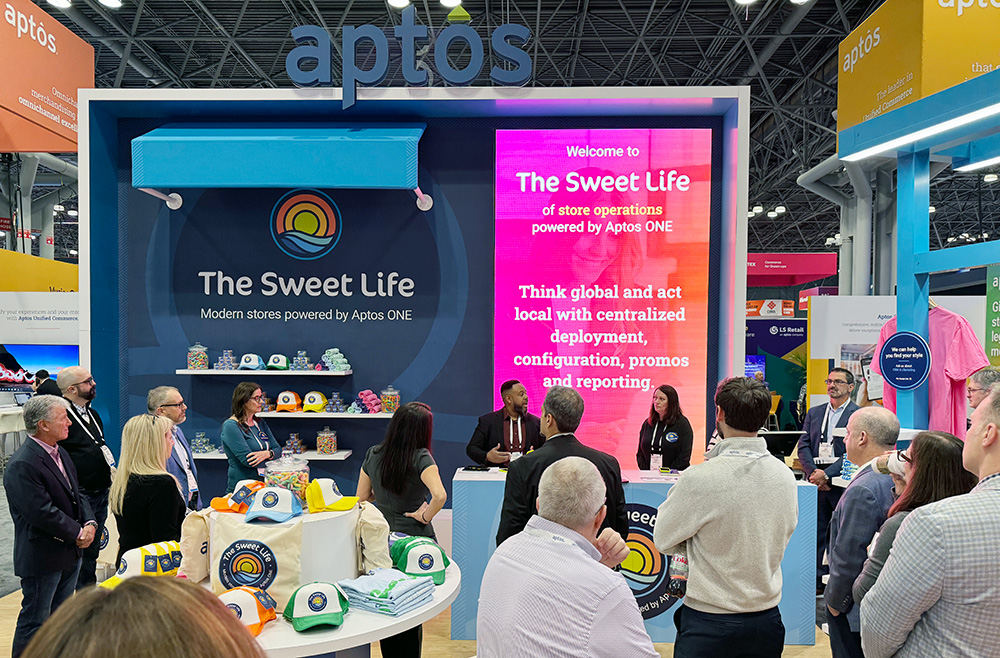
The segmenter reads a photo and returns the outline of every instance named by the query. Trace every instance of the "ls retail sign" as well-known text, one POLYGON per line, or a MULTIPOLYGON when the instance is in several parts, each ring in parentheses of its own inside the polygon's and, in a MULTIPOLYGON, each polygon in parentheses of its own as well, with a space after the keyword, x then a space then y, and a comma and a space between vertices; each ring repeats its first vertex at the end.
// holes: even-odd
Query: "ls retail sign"
POLYGON ((1000 0, 888 0, 840 44, 840 69, 838 87, 837 132, 1000 67, 1000 49, 996 35, 1000 19, 1000 0))
MULTIPOLYGON (((358 27, 347 26, 342 29, 342 74, 343 108, 350 108, 356 101, 356 85, 374 86, 383 82, 389 71, 390 45, 384 29, 369 24, 358 27), (361 68, 356 61, 358 46, 367 41, 373 49, 373 62, 370 68, 361 68)), ((432 46, 435 69, 444 81, 455 86, 464 86, 473 82, 481 72, 485 58, 483 40, 474 28, 461 24, 451 24, 438 33, 432 46), (457 69, 449 59, 449 51, 453 45, 465 44, 470 56, 463 67, 457 69)), ((333 42, 329 33, 318 25, 294 27, 291 33, 297 44, 286 57, 286 71, 293 83, 300 87, 333 86, 332 60, 333 42)), ((509 69, 496 65, 490 68, 490 78, 498 85, 519 86, 529 82, 532 74, 532 59, 522 48, 530 37, 530 30, 523 25, 505 24, 495 28, 489 40, 492 54, 513 67, 509 69)), ((415 8, 411 5, 402 12, 401 24, 393 28, 392 32, 402 52, 402 73, 407 85, 423 86, 428 84, 428 72, 422 62, 417 61, 417 41, 428 41, 428 26, 415 24, 415 8)))

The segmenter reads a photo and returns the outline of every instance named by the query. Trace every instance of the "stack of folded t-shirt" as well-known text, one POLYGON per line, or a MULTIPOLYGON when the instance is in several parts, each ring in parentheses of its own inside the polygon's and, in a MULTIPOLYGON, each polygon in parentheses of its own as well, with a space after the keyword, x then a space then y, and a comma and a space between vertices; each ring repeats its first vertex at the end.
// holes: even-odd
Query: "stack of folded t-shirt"
POLYGON ((434 593, 434 584, 431 578, 426 576, 418 577, 407 575, 395 569, 378 568, 371 571, 367 574, 355 579, 342 580, 337 583, 346 593, 351 606, 384 614, 396 616, 407 613, 431 601, 434 593))

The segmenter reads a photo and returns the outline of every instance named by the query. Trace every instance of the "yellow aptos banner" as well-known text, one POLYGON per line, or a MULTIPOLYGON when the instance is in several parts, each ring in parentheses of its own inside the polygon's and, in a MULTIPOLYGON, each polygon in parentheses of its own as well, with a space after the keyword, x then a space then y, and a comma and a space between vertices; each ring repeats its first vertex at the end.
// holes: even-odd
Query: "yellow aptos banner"
POLYGON ((75 292, 79 290, 79 282, 78 265, 65 263, 24 254, 8 250, 0 249, 0 292, 75 292))
POLYGON ((892 110, 1000 67, 1000 0, 888 0, 840 44, 837 127, 838 132, 892 110))

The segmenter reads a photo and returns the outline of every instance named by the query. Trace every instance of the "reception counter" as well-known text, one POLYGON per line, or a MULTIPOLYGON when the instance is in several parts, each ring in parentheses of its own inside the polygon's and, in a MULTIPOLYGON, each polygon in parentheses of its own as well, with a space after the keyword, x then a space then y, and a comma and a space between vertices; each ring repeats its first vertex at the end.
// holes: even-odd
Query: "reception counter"
MULTIPOLYGON (((494 550, 504 491, 505 474, 496 469, 485 472, 471 472, 458 469, 453 480, 453 522, 452 553, 463 569, 463 587, 451 608, 451 640, 476 640, 476 620, 480 587, 485 568, 494 550)), ((623 476, 630 532, 627 542, 632 552, 622 564, 622 572, 635 595, 652 642, 673 642, 675 638, 673 615, 679 600, 666 595, 667 577, 666 560, 654 547, 652 537, 657 508, 678 476, 666 476, 645 471, 624 471, 623 476)), ((798 483, 799 521, 786 550, 782 565, 783 587, 780 608, 786 632, 785 645, 812 645, 815 641, 815 565, 817 488, 810 484, 798 483)))

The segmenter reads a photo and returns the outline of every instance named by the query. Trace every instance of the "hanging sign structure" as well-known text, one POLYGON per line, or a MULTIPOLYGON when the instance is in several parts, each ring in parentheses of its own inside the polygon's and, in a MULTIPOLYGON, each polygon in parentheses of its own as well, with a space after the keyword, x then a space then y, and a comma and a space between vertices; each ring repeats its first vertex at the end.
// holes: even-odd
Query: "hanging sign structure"
POLYGON ((929 376, 931 364, 930 344, 918 334, 904 331, 895 334, 885 341, 879 355, 879 368, 886 383, 898 390, 913 390, 922 385, 929 376))

